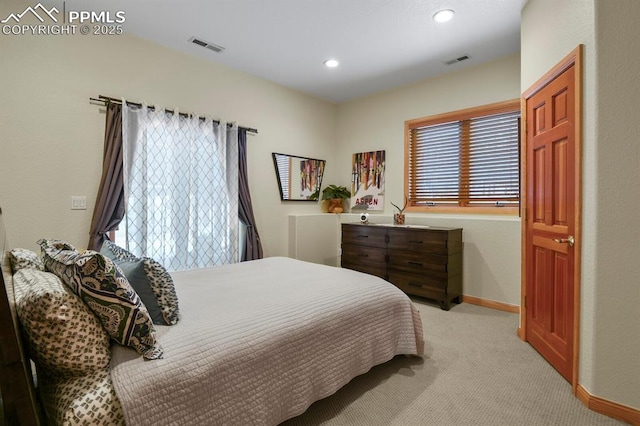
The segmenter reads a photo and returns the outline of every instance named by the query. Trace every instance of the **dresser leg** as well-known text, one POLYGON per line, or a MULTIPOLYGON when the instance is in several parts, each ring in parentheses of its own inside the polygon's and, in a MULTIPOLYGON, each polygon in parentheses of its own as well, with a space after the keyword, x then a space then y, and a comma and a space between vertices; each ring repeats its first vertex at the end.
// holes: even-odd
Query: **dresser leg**
POLYGON ((442 310, 448 311, 450 308, 450 301, 448 300, 440 300, 439 303, 442 310))

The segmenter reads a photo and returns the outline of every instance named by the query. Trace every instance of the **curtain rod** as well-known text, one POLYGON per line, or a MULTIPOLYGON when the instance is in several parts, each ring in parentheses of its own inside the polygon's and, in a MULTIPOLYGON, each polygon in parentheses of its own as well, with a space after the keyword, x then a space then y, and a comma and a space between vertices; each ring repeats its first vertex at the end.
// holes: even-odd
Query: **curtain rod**
MULTIPOLYGON (((113 103, 122 104, 122 100, 115 98, 107 96, 99 95, 98 98, 89 98, 90 101, 99 102, 103 103, 106 105, 109 103, 113 103)), ((247 132, 257 134, 258 130, 257 129, 240 126, 238 127, 247 131, 247 132)), ((142 103, 133 102, 128 100, 127 99, 126 104, 134 106, 141 107, 142 103)), ((178 115, 187 118, 191 117, 191 114, 183 113, 179 112, 178 115)), ((171 114, 175 114, 175 111, 167 109, 165 109, 165 112, 171 114)), ((154 110, 156 108, 153 106, 146 106, 150 109, 154 110)), ((205 117, 200 116, 199 119, 201 120, 205 120, 205 117)), ((212 121, 218 124, 220 123, 217 119, 212 121)), ((232 126, 229 122, 226 126, 232 126)))

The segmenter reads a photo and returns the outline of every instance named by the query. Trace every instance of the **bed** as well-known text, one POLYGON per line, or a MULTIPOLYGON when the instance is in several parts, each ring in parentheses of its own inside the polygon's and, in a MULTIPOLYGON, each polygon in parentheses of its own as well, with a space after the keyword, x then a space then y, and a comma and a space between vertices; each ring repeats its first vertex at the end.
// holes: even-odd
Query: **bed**
MULTIPOLYGON (((421 355, 423 350, 422 327, 419 313, 405 294, 384 280, 354 271, 279 257, 264 259, 219 267, 171 273, 180 303, 181 320, 175 325, 155 327, 156 337, 164 352, 162 359, 146 360, 131 348, 111 343, 109 377, 126 423, 131 425, 212 424, 275 425, 302 413, 315 401, 333 394, 353 378, 398 355, 421 355)), ((18 331, 20 327, 15 310, 11 269, 3 258, 2 321, 8 320, 14 327, 2 327, 2 389, 8 418, 16 424, 38 424, 43 418, 23 340, 18 331)))

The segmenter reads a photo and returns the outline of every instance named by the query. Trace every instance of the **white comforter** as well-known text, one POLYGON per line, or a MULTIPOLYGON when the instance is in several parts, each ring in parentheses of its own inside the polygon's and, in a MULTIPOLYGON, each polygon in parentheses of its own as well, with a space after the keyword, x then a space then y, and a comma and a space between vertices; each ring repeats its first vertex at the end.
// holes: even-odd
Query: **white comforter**
POLYGON ((157 326, 157 333, 165 354, 162 360, 145 361, 132 350, 116 345, 113 351, 111 374, 128 425, 274 425, 304 412, 311 403, 335 392, 353 378, 399 354, 422 354, 422 326, 419 314, 407 296, 391 284, 381 279, 349 270, 304 262, 286 258, 267 258, 261 260, 213 268, 172 273, 178 294, 182 319, 176 326, 157 326))

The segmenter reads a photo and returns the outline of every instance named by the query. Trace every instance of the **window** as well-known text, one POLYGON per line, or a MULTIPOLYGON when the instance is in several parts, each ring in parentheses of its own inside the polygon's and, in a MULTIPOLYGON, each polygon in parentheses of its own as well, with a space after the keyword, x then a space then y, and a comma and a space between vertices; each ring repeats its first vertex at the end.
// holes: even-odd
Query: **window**
POLYGON ((144 106, 140 108, 123 105, 123 159, 125 166, 125 183, 126 215, 120 226, 128 249, 137 256, 148 256, 158 261, 171 271, 221 265, 236 262, 238 258, 239 221, 238 216, 238 154, 237 127, 227 130, 226 124, 168 113, 161 109, 153 110, 144 106))
POLYGON ((287 200, 291 199, 290 172, 292 161, 292 157, 280 154, 272 153, 274 160, 275 158, 281 192, 283 196, 281 197, 283 200, 287 200))
POLYGON ((519 132, 520 110, 519 99, 405 122, 406 155, 405 186, 409 201, 408 211, 445 211, 499 213, 517 213, 519 208, 519 132))

